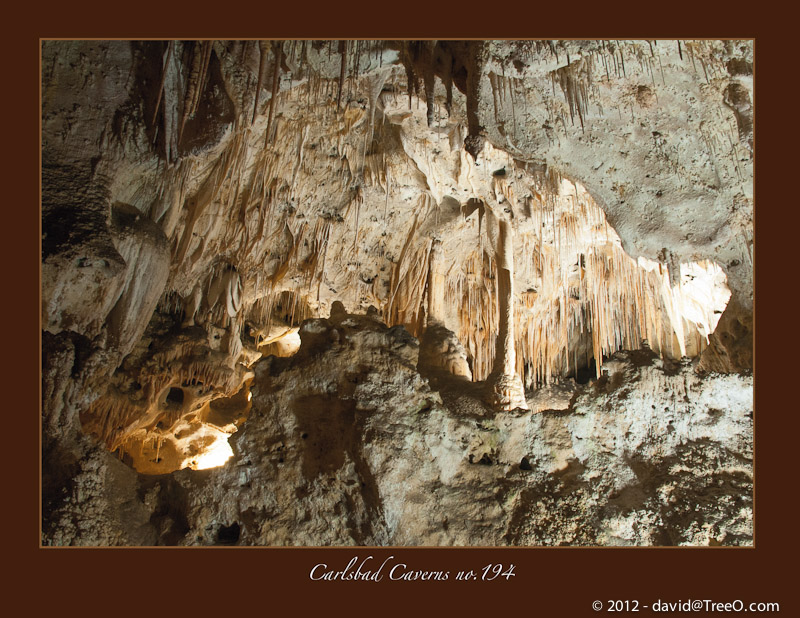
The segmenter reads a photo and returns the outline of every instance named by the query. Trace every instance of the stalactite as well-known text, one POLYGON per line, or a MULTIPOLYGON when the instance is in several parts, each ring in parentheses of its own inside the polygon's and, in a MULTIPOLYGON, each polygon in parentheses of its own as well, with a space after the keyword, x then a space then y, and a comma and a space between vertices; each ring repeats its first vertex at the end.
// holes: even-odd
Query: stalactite
POLYGON ((424 69, 423 75, 423 79, 427 109, 427 123, 428 127, 432 127, 434 122, 434 85, 435 81, 434 70, 434 58, 437 41, 423 41, 423 54, 422 61, 424 69))
POLYGON ((265 144, 269 144, 271 131, 279 89, 281 68, 283 53, 283 42, 280 41, 273 44, 273 50, 275 57, 275 63, 273 69, 273 79, 268 119, 265 135, 265 144))
POLYGON ((292 258, 294 257, 300 246, 306 227, 305 223, 302 224, 297 232, 293 233, 286 222, 284 222, 285 231, 290 237, 289 249, 287 254, 273 274, 267 279, 273 287, 283 279, 289 270, 292 258))
POLYGON ((453 63, 453 59, 451 55, 447 54, 445 57, 443 64, 443 74, 441 78, 445 88, 446 95, 445 108, 449 117, 452 112, 452 95, 453 79, 452 75, 453 63))
POLYGON ((470 41, 468 45, 467 70, 467 95, 466 109, 468 125, 468 134, 465 140, 465 149, 476 161, 478 156, 483 150, 486 138, 486 130, 481 123, 478 110, 479 106, 481 78, 487 58, 487 49, 484 41, 470 41))
POLYGON ((338 86, 338 90, 336 106, 337 112, 341 107, 341 101, 346 73, 347 61, 347 49, 348 45, 346 40, 339 41, 339 53, 341 57, 340 72, 338 86))
POLYGON ((187 120, 195 114, 197 109, 205 82, 213 46, 213 41, 203 41, 196 44, 193 56, 192 65, 187 82, 187 86, 184 98, 184 104, 178 136, 178 142, 180 145, 182 139, 183 133, 187 120))
MULTIPOLYGON (((484 209, 462 229, 460 243, 475 246, 446 273, 436 271, 437 251, 444 249, 419 232, 428 217, 438 224, 441 204, 425 193, 414 209, 414 219, 399 257, 392 266, 388 293, 380 276, 370 285, 358 280, 369 228, 363 202, 379 187, 385 191, 380 254, 390 250, 394 221, 408 221, 396 213, 404 206, 396 196, 405 172, 383 154, 370 152, 377 97, 390 70, 361 78, 370 85, 368 123, 358 105, 340 106, 347 66, 346 43, 337 94, 335 80, 310 75, 302 90, 279 95, 282 47, 276 46, 272 95, 265 139, 274 145, 263 151, 251 144, 248 130, 236 129, 219 159, 188 203, 183 232, 172 240, 181 259, 195 254, 201 225, 194 225, 205 212, 203 223, 225 209, 238 214, 225 224, 224 255, 256 280, 252 296, 259 299, 246 307, 248 318, 262 325, 281 317, 277 308, 283 300, 290 324, 298 323, 308 311, 303 299, 326 302, 322 282, 338 287, 350 256, 359 268, 350 268, 355 306, 374 296, 388 324, 404 324, 418 335, 425 317, 435 319, 441 304, 458 317, 452 328, 468 352, 475 380, 487 380, 499 360, 497 347, 503 300, 502 269, 491 252, 484 209), (318 154, 335 150, 340 167, 319 177, 331 194, 334 207, 307 229, 300 217, 312 222, 315 211, 309 209, 307 171, 319 165, 318 154), (290 111, 298 105, 314 109, 313 124, 298 122, 290 111), (288 111, 272 126, 278 100, 288 111), (440 288, 436 277, 442 277, 443 302, 433 296, 440 288), (268 276, 263 266, 269 261, 277 268, 268 276)), ((600 371, 603 359, 621 347, 638 347, 644 339, 656 352, 678 354, 705 346, 705 320, 703 332, 682 316, 680 265, 647 271, 625 255, 601 211, 581 188, 566 186, 552 165, 544 171, 524 171, 531 176, 531 207, 523 206, 528 197, 523 183, 497 182, 499 193, 514 215, 514 225, 530 225, 532 231, 516 235, 518 280, 536 281, 536 289, 521 289, 512 295, 515 358, 510 372, 523 377, 528 388, 553 381, 592 357, 600 371)), ((591 81, 593 55, 586 55, 551 74, 553 90, 557 80, 574 119, 577 114, 583 128, 590 96, 596 90, 591 81)), ((490 72, 494 103, 515 122, 515 79, 490 72)), ((432 186, 440 181, 432 145, 422 140, 415 158, 432 186)), ((491 169, 468 162, 467 180, 475 194, 491 175, 491 169)), ((244 321, 243 312, 224 302, 213 308, 212 320, 244 321)), ((192 302, 189 291, 184 299, 177 295, 163 297, 158 309, 178 313, 192 302)), ((187 382, 223 380, 199 364, 184 372, 187 382)), ((265 51, 262 47, 253 117, 255 121, 265 74, 265 51)), ((423 72, 429 124, 433 115, 431 75, 423 72)), ((356 46, 353 86, 358 80, 363 43, 356 46)), ((743 260, 751 260, 749 238, 742 237, 743 260)), ((107 432, 114 428, 113 418, 125 418, 123 412, 107 417, 107 432)), ((610 56, 600 53, 609 80, 610 56)), ((721 150, 721 143, 708 139, 709 151, 721 150)), ((624 74, 622 48, 619 57, 610 52, 624 74)), ((407 83, 413 92, 419 79, 415 76, 407 83)), ((288 52, 292 63, 296 62, 294 46, 288 52)), ((410 174, 416 161, 405 160, 410 174)), ((169 194, 167 182, 158 191, 169 194)), ((453 78, 443 77, 446 89, 453 78)))
POLYGON ((497 76, 492 72, 489 73, 489 78, 492 91, 493 107, 495 123, 499 123, 498 110, 497 80, 497 76))
POLYGON ((571 120, 574 125, 574 115, 578 115, 582 129, 584 129, 584 121, 588 108, 588 94, 591 90, 592 83, 591 79, 593 70, 591 57, 587 56, 571 64, 554 71, 550 74, 553 85, 557 82, 561 88, 570 111, 571 120))
POLYGON ((233 138, 224 152, 215 163, 211 171, 196 194, 187 201, 187 215, 182 234, 175 255, 178 263, 183 263, 192 240, 194 226, 200 216, 219 194, 223 184, 228 177, 237 162, 243 158, 245 142, 244 138, 245 132, 239 132, 233 138))
POLYGON ((163 96, 165 83, 169 64, 173 53, 174 45, 174 41, 170 40, 168 44, 162 69, 162 74, 156 99, 156 104, 151 122, 151 126, 155 126, 160 104, 163 96))
POLYGON ((254 100, 254 107, 251 122, 252 125, 255 121, 258 109, 259 100, 263 82, 264 75, 266 68, 266 60, 268 52, 268 47, 265 41, 259 41, 260 59, 259 64, 257 85, 254 100))
POLYGON ((357 244, 359 229, 359 225, 360 211, 364 201, 362 191, 360 186, 356 187, 354 196, 351 202, 355 207, 355 228, 353 242, 353 249, 357 249, 357 244))
MULTIPOLYGON (((517 293, 519 310, 515 312, 516 348, 518 355, 515 366, 529 388, 548 382, 572 369, 579 359, 575 345, 586 337, 590 339, 586 351, 600 369, 604 358, 621 348, 637 349, 646 339, 656 352, 670 353, 674 342, 675 354, 681 354, 681 340, 693 351, 706 345, 703 334, 712 331, 713 316, 704 317, 690 328, 682 313, 685 308, 680 285, 670 286, 668 272, 644 268, 623 253, 618 237, 607 226, 603 213, 582 190, 571 184, 569 190, 562 189, 554 196, 542 187, 544 196, 531 214, 536 235, 521 238, 519 251, 520 277, 529 280, 537 271, 542 279, 542 289, 517 293), (576 267, 573 275, 568 268, 570 254, 576 267), (591 239, 585 235, 584 229, 591 231, 591 239), (552 299, 552 305, 546 304, 545 299, 552 299)), ((475 380, 485 380, 491 371, 496 329, 498 291, 495 272, 483 258, 483 266, 476 270, 471 261, 449 274, 445 283, 445 304, 460 306, 457 335, 469 352, 475 380)), ((498 183, 499 190, 510 203, 513 192, 498 183)))

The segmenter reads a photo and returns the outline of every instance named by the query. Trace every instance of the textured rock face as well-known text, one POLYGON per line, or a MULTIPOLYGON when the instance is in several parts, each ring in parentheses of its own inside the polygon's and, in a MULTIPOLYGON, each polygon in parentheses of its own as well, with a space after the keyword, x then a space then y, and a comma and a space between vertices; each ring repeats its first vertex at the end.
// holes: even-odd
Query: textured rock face
POLYGON ((751 534, 747 405, 752 363, 752 42, 746 41, 370 41, 48 42, 42 48, 42 334, 44 542, 55 544, 228 543, 310 544, 745 543, 751 534), (662 358, 649 364, 613 355, 643 348, 662 358), (742 401, 701 403, 723 384, 742 401), (203 470, 229 455, 228 436, 235 456, 220 470, 203 470), (668 432, 651 445, 646 429, 668 432), (683 387, 690 401, 667 400, 683 387), (722 495, 716 507, 702 496, 722 495))
POLYGON ((439 393, 416 370, 419 345, 402 327, 389 328, 373 318, 343 314, 336 318, 305 321, 301 329, 302 347, 292 358, 270 357, 256 364, 253 404, 248 420, 231 440, 236 455, 222 468, 200 473, 186 470, 141 483, 142 502, 116 503, 134 481, 117 479, 124 465, 109 458, 107 477, 75 476, 81 495, 96 493, 104 499, 83 501, 108 505, 103 513, 85 512, 81 502, 63 507, 78 517, 77 527, 60 527, 54 542, 95 539, 101 542, 133 541, 131 530, 139 530, 139 540, 184 544, 335 545, 691 545, 752 544, 752 380, 737 375, 698 377, 688 365, 667 365, 650 352, 620 353, 605 365, 607 373, 591 386, 547 387, 528 401, 533 412, 492 413, 466 378, 441 378, 439 393), (81 520, 102 520, 100 529, 82 538, 81 520), (153 515, 144 526, 142 512, 153 515))
MULTIPOLYGON (((668 367, 649 353, 621 354, 597 384, 561 396, 561 403, 546 401, 556 409, 494 414, 470 393, 441 398, 414 369, 418 346, 404 331, 350 315, 342 321, 312 321, 303 326, 315 336, 289 363, 274 359, 259 364, 254 383, 254 409, 244 428, 233 438, 238 455, 226 469, 215 472, 188 508, 187 520, 199 531, 240 523, 240 542, 257 544, 532 545, 587 544, 616 545, 750 543, 752 538, 752 381, 736 376, 697 377, 688 366, 668 367), (244 522, 238 514, 250 512, 255 519, 244 522)), ((449 392, 465 392, 466 382, 454 381, 449 392)), ((557 398, 547 388, 531 400, 557 398)))

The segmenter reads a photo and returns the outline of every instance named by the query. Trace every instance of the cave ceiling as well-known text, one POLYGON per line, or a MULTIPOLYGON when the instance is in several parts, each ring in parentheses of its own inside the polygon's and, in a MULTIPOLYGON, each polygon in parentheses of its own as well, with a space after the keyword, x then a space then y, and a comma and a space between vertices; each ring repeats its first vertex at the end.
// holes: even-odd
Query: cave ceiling
POLYGON ((371 315, 420 339, 435 325, 450 333, 431 364, 476 383, 491 380, 502 360, 516 384, 504 384, 505 409, 517 394, 596 367, 617 350, 647 346, 666 359, 695 358, 700 370, 739 371, 751 368, 753 217, 753 41, 675 40, 587 41, 174 41, 44 41, 42 51, 42 326, 52 359, 74 358, 70 376, 52 377, 45 404, 49 427, 80 426, 145 473, 210 466, 249 413, 254 369, 260 358, 290 356, 300 347, 303 320, 344 313, 371 315))

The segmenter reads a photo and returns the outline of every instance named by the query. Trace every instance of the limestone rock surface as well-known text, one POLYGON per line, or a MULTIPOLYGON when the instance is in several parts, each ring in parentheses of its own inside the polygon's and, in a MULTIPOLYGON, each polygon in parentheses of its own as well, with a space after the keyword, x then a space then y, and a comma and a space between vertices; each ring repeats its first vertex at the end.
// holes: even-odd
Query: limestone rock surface
POLYGON ((42 542, 46 544, 502 545, 507 544, 748 544, 752 538, 753 198, 753 41, 175 41, 44 41, 42 45, 42 542))

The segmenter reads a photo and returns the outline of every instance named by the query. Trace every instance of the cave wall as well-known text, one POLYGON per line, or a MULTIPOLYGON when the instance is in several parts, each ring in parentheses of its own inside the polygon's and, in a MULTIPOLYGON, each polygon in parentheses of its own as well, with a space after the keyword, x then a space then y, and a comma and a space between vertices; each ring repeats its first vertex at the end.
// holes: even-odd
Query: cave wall
MULTIPOLYGON (((336 299, 350 312, 378 311, 377 318, 421 336, 428 321, 425 283, 433 242, 451 239, 440 272, 448 271, 488 232, 476 200, 520 228, 550 205, 562 179, 582 183, 630 257, 652 259, 674 275, 681 263, 709 260, 721 265, 733 296, 696 369, 709 373, 748 371, 752 365, 752 41, 542 41, 492 42, 44 41, 42 47, 42 411, 46 540, 50 543, 136 544, 178 539, 218 515, 175 521, 165 514, 159 491, 180 502, 196 498, 181 483, 197 484, 208 472, 186 470, 156 491, 128 473, 136 455, 153 452, 157 472, 162 444, 175 445, 180 422, 188 434, 172 457, 185 462, 211 439, 197 427, 213 417, 211 404, 235 399, 285 334, 307 318, 328 316, 336 299), (93 486, 93 504, 103 503, 108 526, 98 533, 63 527, 86 495, 86 482, 93 486), (181 390, 181 406, 170 406, 170 389, 181 390)), ((311 542, 445 542, 489 542, 490 536, 401 536, 380 511, 375 487, 370 495, 350 493, 362 531, 303 536, 311 542)), ((491 365, 494 340, 487 334, 470 348, 468 334, 454 340, 444 333, 446 365, 463 375, 491 365)), ((230 434, 243 424, 250 407, 243 401, 216 405, 231 409, 214 427, 230 434)), ((343 449, 357 479, 365 475, 361 427, 343 449)), ((289 532, 251 536, 259 542, 290 543, 289 532)), ((447 302, 442 323, 456 334, 460 322, 447 302)), ((357 418, 349 398, 340 412, 357 418)), ((515 289, 528 291, 532 281, 519 279, 515 289)), ((506 542, 530 542, 532 537, 519 536, 506 542)))

